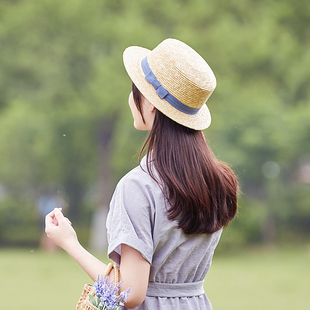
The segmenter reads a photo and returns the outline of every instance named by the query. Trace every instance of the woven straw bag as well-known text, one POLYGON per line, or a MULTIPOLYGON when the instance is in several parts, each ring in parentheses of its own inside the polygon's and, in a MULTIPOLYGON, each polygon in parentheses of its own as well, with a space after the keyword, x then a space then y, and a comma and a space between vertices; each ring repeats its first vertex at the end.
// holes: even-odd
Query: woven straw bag
MULTIPOLYGON (((95 296, 95 290, 94 286, 89 284, 85 284, 83 291, 80 297, 76 307, 75 310, 98 310, 98 308, 94 306, 91 302, 89 298, 89 294, 95 296)), ((110 263, 107 267, 106 271, 104 272, 103 277, 106 277, 110 272, 113 267, 115 271, 114 283, 115 287, 119 280, 119 270, 117 266, 115 264, 114 266, 110 263)))

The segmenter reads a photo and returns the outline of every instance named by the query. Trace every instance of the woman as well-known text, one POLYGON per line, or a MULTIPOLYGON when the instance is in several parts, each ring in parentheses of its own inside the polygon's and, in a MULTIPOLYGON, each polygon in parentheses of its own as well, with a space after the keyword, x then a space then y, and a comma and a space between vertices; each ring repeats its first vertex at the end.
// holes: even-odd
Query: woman
MULTIPOLYGON (((210 149, 202 131, 211 124, 211 116, 205 103, 216 86, 216 79, 208 64, 191 48, 184 43, 174 39, 167 39, 162 42, 152 51, 139 47, 128 47, 123 54, 125 67, 133 83, 129 101, 134 120, 134 125, 137 129, 150 131, 140 155, 140 165, 131 171, 121 179, 117 186, 111 202, 107 223, 109 245, 108 250, 109 257, 120 265, 120 277, 123 282, 121 290, 132 287, 125 307, 140 309, 213 309, 204 291, 203 282, 210 267, 213 254, 221 235, 222 229, 235 217, 237 210, 237 194, 238 186, 235 176, 228 166, 216 159, 210 149), (141 159, 144 149, 147 155, 141 159)), ((80 246, 74 230, 58 208, 46 216, 46 232, 51 239, 70 254, 93 279, 104 272, 106 266, 80 246)))

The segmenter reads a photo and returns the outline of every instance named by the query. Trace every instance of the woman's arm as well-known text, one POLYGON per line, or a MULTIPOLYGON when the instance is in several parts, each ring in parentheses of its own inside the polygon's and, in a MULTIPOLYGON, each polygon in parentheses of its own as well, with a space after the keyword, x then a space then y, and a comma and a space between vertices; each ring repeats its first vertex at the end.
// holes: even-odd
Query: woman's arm
MULTIPOLYGON (((107 266, 84 249, 79 242, 75 230, 73 229, 69 220, 63 216, 61 210, 56 208, 46 216, 46 228, 45 230, 48 237, 55 243, 66 251, 82 268, 94 281, 99 274, 103 274, 107 266)), ((122 243, 121 250, 120 275, 120 280, 123 281, 121 291, 125 290, 131 285, 131 292, 126 303, 126 308, 134 308, 141 304, 145 298, 147 289, 150 269, 150 265, 148 261, 144 259, 140 252, 122 243)), ((110 275, 110 280, 114 279, 113 269, 110 275)))
POLYGON ((140 252, 125 244, 121 244, 121 249, 120 275, 120 279, 123 283, 121 289, 121 291, 131 286, 131 291, 126 302, 125 306, 130 309, 134 308, 141 304, 144 300, 146 295, 148 284, 149 279, 150 265, 148 261, 144 259, 140 252))

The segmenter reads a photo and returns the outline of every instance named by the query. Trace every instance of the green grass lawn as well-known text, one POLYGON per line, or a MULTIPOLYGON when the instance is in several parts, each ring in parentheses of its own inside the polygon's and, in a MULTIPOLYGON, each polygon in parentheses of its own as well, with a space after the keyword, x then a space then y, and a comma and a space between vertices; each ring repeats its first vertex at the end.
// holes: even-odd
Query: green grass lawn
MULTIPOLYGON (((253 310, 257 309, 272 310, 279 310, 306 309, 310 304, 310 245, 281 249, 258 249, 243 251, 238 254, 215 254, 212 266, 205 282, 205 290, 213 305, 214 310, 253 310)), ((85 283, 89 282, 88 276, 84 274, 76 263, 63 250, 52 254, 34 250, 8 250, 2 249, 0 253, 1 309, 46 310, 73 310, 85 283)))
POLYGON ((288 247, 280 249, 258 249, 250 250, 231 256, 224 255, 218 256, 215 255, 212 266, 205 280, 205 291, 212 303, 214 310, 254 310, 258 309, 269 310, 287 310, 308 309, 310 302, 310 245, 304 245, 306 246, 288 247))

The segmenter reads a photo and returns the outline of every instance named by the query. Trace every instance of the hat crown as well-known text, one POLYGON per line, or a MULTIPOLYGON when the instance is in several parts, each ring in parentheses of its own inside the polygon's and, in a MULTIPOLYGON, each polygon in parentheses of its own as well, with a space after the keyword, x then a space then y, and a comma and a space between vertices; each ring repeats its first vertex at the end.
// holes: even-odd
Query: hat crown
POLYGON ((186 44, 176 39, 166 39, 150 52, 148 56, 149 65, 152 71, 162 86, 181 102, 186 105, 193 108, 200 108, 208 99, 216 87, 216 79, 212 70, 204 59, 193 49, 186 44))

